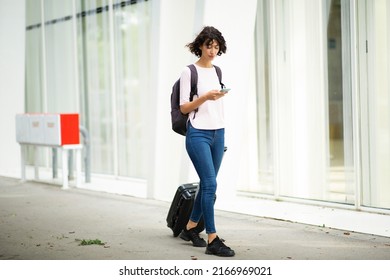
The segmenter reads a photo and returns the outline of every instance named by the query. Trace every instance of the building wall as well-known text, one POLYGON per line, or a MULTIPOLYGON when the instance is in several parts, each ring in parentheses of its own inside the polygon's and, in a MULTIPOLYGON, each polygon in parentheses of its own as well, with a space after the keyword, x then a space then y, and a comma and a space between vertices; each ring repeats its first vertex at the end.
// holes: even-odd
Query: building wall
POLYGON ((25 1, 21 0, 14 1, 10 0, 5 0, 0 3, 0 62, 0 97, 1 103, 0 108, 0 126, 2 131, 2 135, 0 139, 0 169, 2 175, 16 177, 20 175, 20 154, 19 147, 15 140, 15 114, 24 112, 24 72, 25 50, 25 1))

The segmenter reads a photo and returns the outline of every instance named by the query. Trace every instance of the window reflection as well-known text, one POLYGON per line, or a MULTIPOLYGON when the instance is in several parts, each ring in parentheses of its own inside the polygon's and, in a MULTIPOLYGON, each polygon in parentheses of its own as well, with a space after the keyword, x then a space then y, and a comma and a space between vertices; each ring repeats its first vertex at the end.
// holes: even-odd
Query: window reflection
POLYGON ((353 158, 352 117, 352 110, 351 81, 350 58, 349 17, 349 5, 347 1, 335 0, 327 0, 327 7, 329 7, 327 21, 327 68, 328 108, 329 130, 329 184, 326 199, 333 201, 352 204, 355 200, 354 191, 354 162, 353 158))

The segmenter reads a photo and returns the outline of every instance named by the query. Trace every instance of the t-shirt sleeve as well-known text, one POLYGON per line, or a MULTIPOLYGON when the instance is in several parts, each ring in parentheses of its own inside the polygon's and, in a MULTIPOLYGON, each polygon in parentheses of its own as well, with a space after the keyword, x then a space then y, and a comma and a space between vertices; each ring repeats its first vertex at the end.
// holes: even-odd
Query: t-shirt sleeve
POLYGON ((180 77, 180 105, 182 105, 189 102, 190 98, 191 84, 191 71, 187 66, 183 71, 180 77))

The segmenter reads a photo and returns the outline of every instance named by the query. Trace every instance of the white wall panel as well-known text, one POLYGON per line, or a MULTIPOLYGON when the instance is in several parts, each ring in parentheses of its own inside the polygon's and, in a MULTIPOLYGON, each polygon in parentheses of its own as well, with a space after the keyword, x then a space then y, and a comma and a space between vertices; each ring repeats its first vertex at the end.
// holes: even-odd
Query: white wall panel
POLYGON ((0 4, 0 77, 0 128, 2 132, 0 139, 0 175, 11 176, 20 176, 20 150, 15 137, 15 114, 24 112, 24 80, 25 38, 25 0, 2 0, 0 4))

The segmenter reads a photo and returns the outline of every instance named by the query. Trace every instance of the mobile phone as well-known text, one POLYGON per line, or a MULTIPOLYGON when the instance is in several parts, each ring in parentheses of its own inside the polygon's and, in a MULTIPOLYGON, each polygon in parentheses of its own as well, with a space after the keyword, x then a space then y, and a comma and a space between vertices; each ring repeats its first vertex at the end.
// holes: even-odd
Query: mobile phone
POLYGON ((230 91, 232 89, 228 88, 224 88, 219 91, 225 93, 226 93, 230 91))

